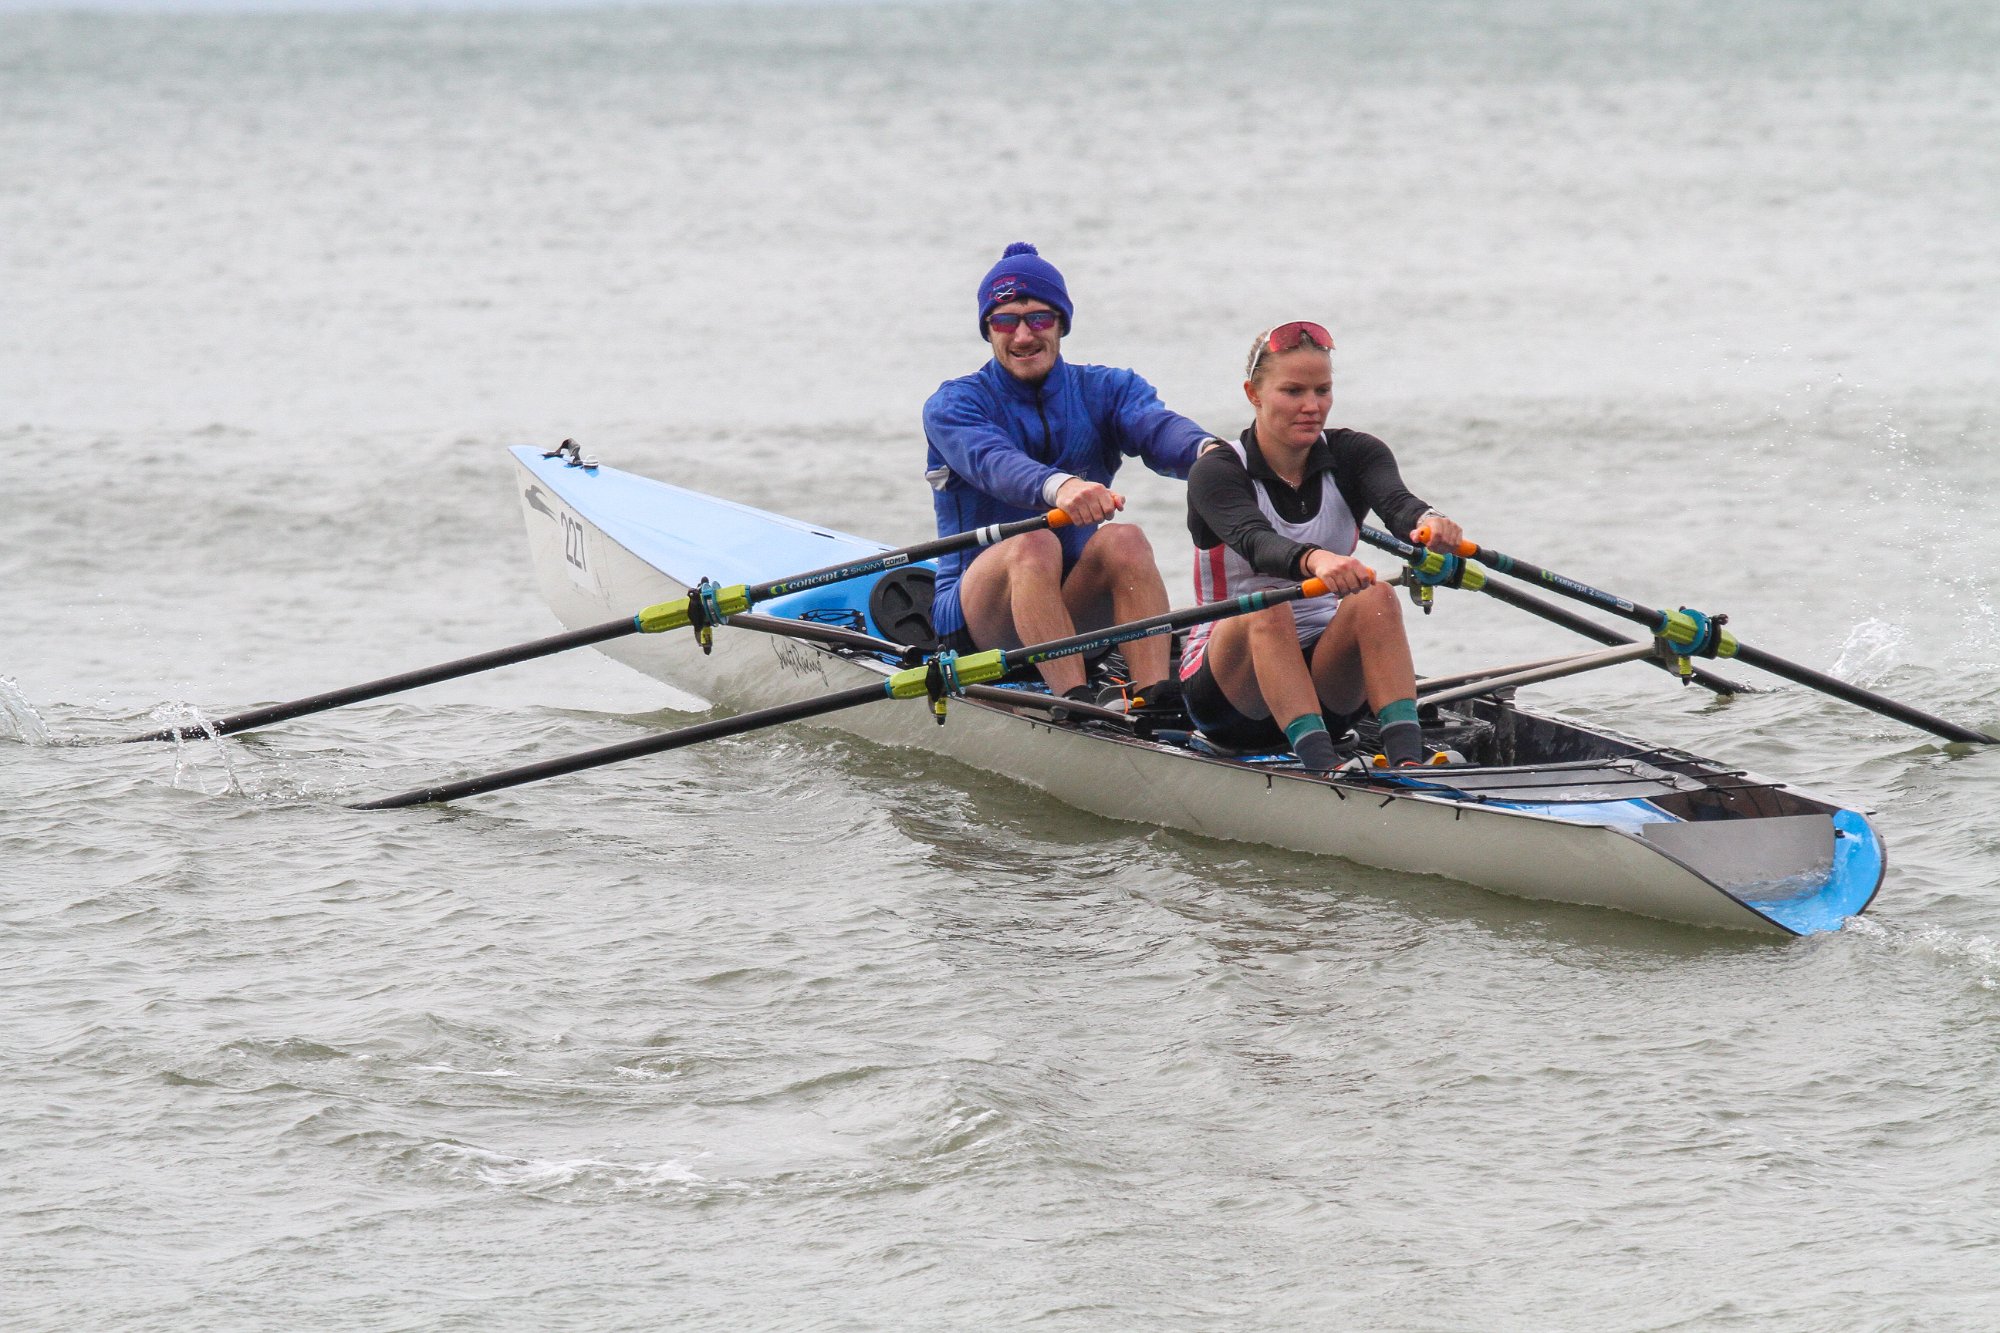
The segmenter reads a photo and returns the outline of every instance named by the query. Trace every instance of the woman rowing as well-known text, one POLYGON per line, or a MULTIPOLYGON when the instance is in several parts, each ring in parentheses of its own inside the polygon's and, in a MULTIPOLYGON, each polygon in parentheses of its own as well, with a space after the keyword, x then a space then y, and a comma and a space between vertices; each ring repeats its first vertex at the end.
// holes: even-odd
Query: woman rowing
POLYGON ((1360 517, 1372 508, 1392 532, 1429 528, 1429 544, 1447 550, 1463 539, 1460 527, 1406 490, 1391 450, 1373 435, 1325 427, 1331 401, 1330 334, 1319 324, 1294 320, 1260 334, 1249 353, 1244 388, 1255 418, 1237 443, 1208 448, 1189 473, 1189 527, 1196 546, 1196 597, 1203 604, 1316 576, 1332 592, 1199 627, 1192 634, 1180 671, 1188 712, 1205 736, 1230 749, 1291 748, 1309 769, 1332 770, 1339 760, 1333 739, 1370 708, 1379 722, 1382 752, 1392 766, 1424 762, 1412 662, 1395 591, 1355 557, 1360 517))

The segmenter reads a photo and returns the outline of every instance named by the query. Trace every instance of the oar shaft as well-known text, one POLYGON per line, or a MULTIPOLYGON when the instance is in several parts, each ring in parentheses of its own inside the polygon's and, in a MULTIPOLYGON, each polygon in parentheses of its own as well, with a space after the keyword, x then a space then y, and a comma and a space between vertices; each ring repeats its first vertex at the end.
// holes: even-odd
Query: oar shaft
MULTIPOLYGON (((1631 643, 1635 640, 1558 606, 1519 590, 1482 578, 1477 585, 1478 590, 1506 604, 1525 611, 1593 640, 1613 646, 1631 643)), ((1421 548, 1370 525, 1362 525, 1361 535, 1368 543, 1408 559, 1418 554, 1421 548)), ((1748 692, 1743 685, 1696 666, 1687 678, 1721 696, 1748 692)), ((1664 660, 1652 659, 1651 665, 1678 676, 1675 666, 1664 660)), ((1460 549, 1461 556, 1472 547, 1469 543, 1460 549)))
POLYGON ((1045 529, 1066 526, 1071 522, 1064 510, 1054 509, 1036 517, 969 530, 870 557, 750 586, 745 591, 749 604, 871 574, 964 549, 989 546, 1012 537, 1045 529))
POLYGON ((809 700, 697 724, 669 732, 459 781, 422 788, 349 807, 358 810, 396 809, 421 804, 446 802, 581 770, 666 751, 784 723, 819 716, 891 697, 882 684, 872 684, 809 700))
POLYGON ((464 780, 427 787, 352 806, 360 810, 396 809, 419 804, 449 801, 784 723, 828 714, 880 699, 930 696, 941 720, 945 695, 998 678, 1014 668, 1166 632, 1184 626, 1239 615, 1327 591, 1321 580, 1311 579, 1301 584, 1246 594, 1224 601, 1004 653, 992 649, 962 657, 942 653, 921 666, 902 669, 883 681, 805 701, 682 728, 675 731, 464 780))
MULTIPOLYGON (((636 632, 657 632, 690 624, 690 603, 675 602, 647 608, 629 619, 615 621, 384 678, 231 715, 208 726, 179 726, 125 738, 130 743, 230 734, 597 643, 636 632)), ((1066 526, 1071 520, 1058 508, 1032 518, 970 530, 866 558, 728 592, 741 599, 739 610, 774 597, 864 576, 961 549, 989 545, 1033 531, 1066 526)), ((878 640, 891 652, 902 648, 878 640)))
MULTIPOLYGON (((1831 696, 1952 741, 1981 744, 2000 742, 2000 738, 1937 716, 1742 643, 1734 634, 1725 631, 1716 635, 1720 655, 1730 657, 1831 696)), ((1609 593, 1513 556, 1468 542, 1460 547, 1457 554, 1479 560, 1492 569, 1521 579, 1534 581, 1574 599, 1583 601, 1647 627, 1652 632, 1689 645, 1693 640, 1681 636, 1693 626, 1688 613, 1668 614, 1609 593)))
POLYGON ((1958 724, 1804 666, 1773 655, 1739 641, 1734 657, 1773 674, 1949 740, 1977 744, 1991 744, 2000 739, 1981 731, 1958 724))
POLYGON ((1002 656, 1007 671, 1081 653, 1087 653, 1190 626, 1248 613, 1302 598, 1324 595, 1329 589, 1316 577, 1299 584, 1244 594, 1226 600, 1183 609, 1100 630, 1007 651, 1002 656))
POLYGON ((230 734, 541 657, 638 632, 634 619, 626 618, 355 685, 231 715, 206 727, 187 725, 126 738, 127 743, 230 734))
POLYGON ((1472 550, 1461 549, 1460 554, 1477 559, 1495 571, 1528 581, 1538 582, 1575 599, 1652 628, 1661 623, 1663 612, 1625 599, 1512 556, 1468 543, 1472 550))

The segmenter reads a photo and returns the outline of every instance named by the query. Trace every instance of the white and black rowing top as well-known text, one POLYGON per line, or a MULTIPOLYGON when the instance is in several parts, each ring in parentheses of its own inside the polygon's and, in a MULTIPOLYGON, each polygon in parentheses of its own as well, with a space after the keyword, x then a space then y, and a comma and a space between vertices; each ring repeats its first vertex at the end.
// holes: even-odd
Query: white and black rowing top
MULTIPOLYGON (((1270 469, 1251 427, 1236 443, 1204 453, 1190 472, 1188 486, 1188 528, 1195 545, 1195 590, 1198 603, 1206 604, 1253 591, 1293 584, 1305 576, 1302 562, 1315 548, 1351 556, 1358 543, 1360 517, 1373 510, 1389 530, 1402 536, 1415 527, 1429 506, 1407 490, 1389 446, 1374 436, 1344 428, 1326 432, 1308 449, 1301 485, 1296 489, 1270 469)), ((1301 642, 1321 633, 1338 607, 1337 595, 1292 602, 1301 642)), ((1211 626, 1195 627, 1183 660, 1183 677, 1199 668, 1211 626)))

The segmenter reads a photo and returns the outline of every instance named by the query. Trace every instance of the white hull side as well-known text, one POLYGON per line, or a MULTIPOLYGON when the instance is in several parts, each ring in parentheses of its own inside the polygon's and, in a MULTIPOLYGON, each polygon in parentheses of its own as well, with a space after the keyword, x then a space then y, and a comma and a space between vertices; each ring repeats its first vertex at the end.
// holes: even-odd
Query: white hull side
MULTIPOLYGON (((1068 805, 1104 816, 1345 859, 1388 870, 1444 876, 1510 896, 1606 907, 1688 924, 1783 935, 1788 933, 1674 859, 1620 831, 1415 795, 1338 789, 1324 781, 1217 761, 1171 748, 1072 730, 967 701, 954 701, 946 726, 937 726, 922 701, 887 701, 834 714, 813 723, 885 745, 929 750, 1045 791, 1068 805)), ((601 646, 603 652, 643 673, 736 710, 808 699, 883 676, 879 669, 788 639, 724 628, 716 633, 713 654, 702 655, 690 631, 625 637, 601 646)), ((564 516, 524 515, 540 589, 561 622, 571 628, 600 623, 686 594, 686 588, 615 542, 581 515, 561 504, 564 516)))

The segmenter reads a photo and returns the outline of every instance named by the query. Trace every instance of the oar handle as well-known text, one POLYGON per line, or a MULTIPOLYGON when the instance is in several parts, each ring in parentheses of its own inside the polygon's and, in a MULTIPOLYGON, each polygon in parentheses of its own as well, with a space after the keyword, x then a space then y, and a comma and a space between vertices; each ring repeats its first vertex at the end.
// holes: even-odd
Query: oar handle
POLYGON ((1247 593, 1226 600, 1183 609, 1089 633, 1006 651, 1001 655, 1006 662, 1002 672, 1063 657, 1090 652, 1208 622, 1215 621, 1306 598, 1325 596, 1331 589, 1320 578, 1310 578, 1298 584, 1247 593))
MULTIPOLYGON (((1477 544, 1467 540, 1462 540, 1447 553, 1466 558, 1480 556, 1480 549, 1477 544)), ((1433 530, 1430 526, 1426 525, 1416 529, 1413 535, 1415 545, 1433 549, 1439 549, 1431 546, 1433 530)))
POLYGON ((706 584, 693 588, 684 598, 645 607, 632 620, 640 632, 657 633, 692 626, 704 629, 750 609, 764 601, 866 576, 968 548, 989 546, 1026 533, 1067 526, 1073 521, 1059 508, 1012 523, 988 525, 875 555, 758 584, 739 584, 722 587, 706 584))
POLYGON ((1066 526, 1072 522, 1065 511, 1053 508, 1040 515, 1010 523, 988 525, 853 561, 746 587, 749 604, 839 582, 969 548, 988 546, 1027 533, 1066 526))

